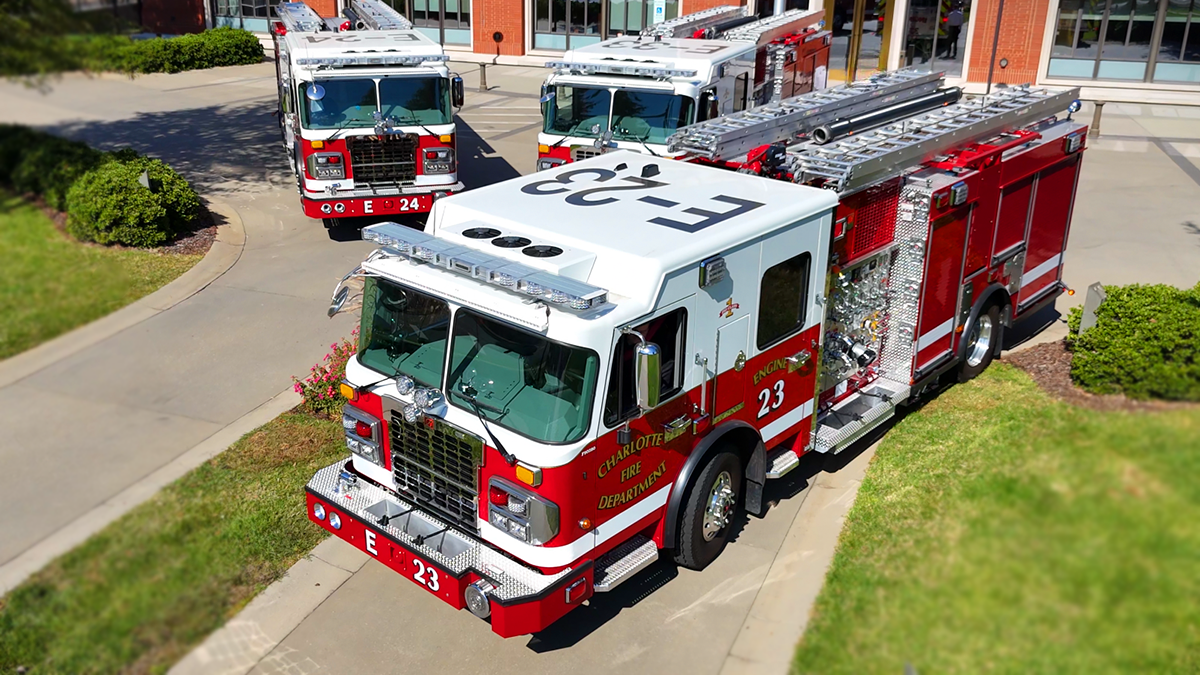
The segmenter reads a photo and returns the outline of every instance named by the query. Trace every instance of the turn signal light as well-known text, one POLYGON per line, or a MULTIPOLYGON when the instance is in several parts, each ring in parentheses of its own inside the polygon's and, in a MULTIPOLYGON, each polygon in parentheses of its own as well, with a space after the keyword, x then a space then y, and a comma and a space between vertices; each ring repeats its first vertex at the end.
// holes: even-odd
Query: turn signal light
POLYGON ((350 401, 357 401, 359 396, 358 391, 347 383, 344 382, 339 384, 339 393, 345 398, 350 401))
POLYGON ((448 144, 452 143, 453 139, 453 135, 443 135, 439 136, 440 143, 448 144))
POLYGON ((311 142, 311 147, 314 149, 321 149, 325 147, 325 142, 320 140, 315 140, 311 142))
POLYGON ((515 475, 518 480, 531 486, 536 487, 540 485, 541 481, 541 469, 529 467, 523 464, 517 464, 515 468, 515 475))
POLYGON ((328 156, 328 164, 340 164, 343 159, 339 156, 328 156))
POLYGON ((357 421, 355 425, 355 433, 359 436, 365 438, 372 438, 372 432, 371 425, 363 421, 357 421))
POLYGON ((545 144, 539 144, 538 149, 539 153, 545 154, 550 152, 550 147, 545 144))
POLYGON ((592 521, 588 518, 584 517, 579 520, 578 524, 581 530, 586 531, 592 529, 592 521))
POLYGON ((509 496, 508 492, 494 485, 489 487, 489 501, 493 504, 507 508, 509 496))
POLYGON ((425 152, 425 158, 431 160, 436 160, 438 157, 438 152, 430 150, 425 152))

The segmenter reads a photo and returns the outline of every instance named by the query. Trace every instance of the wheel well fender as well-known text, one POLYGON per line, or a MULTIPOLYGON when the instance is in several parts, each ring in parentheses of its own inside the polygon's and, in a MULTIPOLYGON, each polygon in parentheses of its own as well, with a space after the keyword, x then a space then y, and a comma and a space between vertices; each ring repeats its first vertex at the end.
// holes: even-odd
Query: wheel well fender
POLYGON ((729 445, 738 453, 744 468, 748 465, 755 452, 764 446, 757 430, 748 423, 735 420, 722 425, 709 432, 697 445, 685 461, 673 483, 667 505, 663 526, 663 548, 673 548, 677 542, 678 521, 693 478, 701 472, 705 464, 718 448, 729 445))
MULTIPOLYGON (((992 283, 984 290, 976 300, 965 323, 964 328, 972 326, 980 314, 987 310, 990 306, 995 305, 999 306, 1001 310, 1001 330, 1011 323, 1011 299, 1007 287, 998 283, 992 283)), ((967 341, 965 333, 957 346, 957 360, 961 361, 965 356, 965 350, 967 341)), ((1002 339, 997 339, 993 354, 999 355, 1002 339)))

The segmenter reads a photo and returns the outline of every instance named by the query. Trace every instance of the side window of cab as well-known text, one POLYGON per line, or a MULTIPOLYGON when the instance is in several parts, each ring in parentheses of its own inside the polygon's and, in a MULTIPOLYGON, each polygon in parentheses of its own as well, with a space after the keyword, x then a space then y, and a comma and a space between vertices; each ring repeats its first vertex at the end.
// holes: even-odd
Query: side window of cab
MULTIPOLYGON (((680 308, 634 327, 633 330, 645 337, 646 341, 658 344, 661 356, 661 400, 666 401, 682 391, 686 369, 684 362, 687 314, 685 309, 680 308)), ((619 339, 614 349, 604 410, 604 422, 608 428, 614 428, 626 420, 636 416, 638 412, 635 387, 635 354, 640 341, 636 335, 626 334, 619 339)))

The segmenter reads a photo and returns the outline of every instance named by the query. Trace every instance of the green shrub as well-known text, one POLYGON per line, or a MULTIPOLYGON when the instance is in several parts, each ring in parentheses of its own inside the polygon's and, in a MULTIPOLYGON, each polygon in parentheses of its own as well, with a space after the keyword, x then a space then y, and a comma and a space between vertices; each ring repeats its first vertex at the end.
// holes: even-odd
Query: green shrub
POLYGON ((1097 324, 1083 333, 1079 333, 1082 311, 1077 308, 1068 317, 1069 332, 1068 346, 1073 352, 1071 375, 1076 384, 1089 391, 1099 394, 1122 393, 1134 399, 1158 398, 1170 400, 1200 401, 1200 284, 1188 291, 1165 285, 1107 286, 1105 299, 1096 311, 1097 324))
POLYGON ((16 151, 20 156, 13 167, 10 182, 18 192, 35 194, 43 197, 53 207, 60 210, 65 208, 65 197, 72 184, 87 171, 97 166, 106 159, 105 153, 92 148, 85 143, 63 139, 43 132, 33 136, 25 136, 26 147, 16 151))
POLYGON ((100 243, 145 247, 160 245, 182 230, 195 219, 199 206, 197 195, 183 178, 161 161, 140 157, 132 161, 109 161, 88 172, 77 181, 68 194, 68 231, 77 238, 100 243), (143 171, 148 173, 150 188, 144 186, 138 181, 143 171))
POLYGON ((158 38, 128 43, 127 47, 110 51, 106 56, 110 69, 133 73, 176 72, 216 67, 260 63, 263 58, 262 45, 254 34, 244 30, 227 27, 220 27, 200 33, 171 38, 158 38))

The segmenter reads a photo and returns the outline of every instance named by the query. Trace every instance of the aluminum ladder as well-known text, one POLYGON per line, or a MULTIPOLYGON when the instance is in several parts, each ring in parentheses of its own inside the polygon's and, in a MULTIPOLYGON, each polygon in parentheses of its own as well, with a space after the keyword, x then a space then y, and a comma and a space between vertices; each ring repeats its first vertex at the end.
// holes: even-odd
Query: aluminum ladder
POLYGON ((815 23, 818 16, 823 15, 823 9, 810 10, 806 9, 793 9, 775 16, 768 17, 755 22, 734 28, 722 34, 719 39, 742 43, 759 44, 764 38, 773 39, 783 35, 772 35, 772 32, 786 27, 793 23, 809 18, 814 20, 807 25, 815 23))
POLYGON ((932 73, 908 68, 879 74, 867 79, 793 97, 683 128, 667 139, 670 152, 683 152, 710 160, 731 159, 745 154, 753 148, 782 141, 791 141, 819 126, 839 118, 862 113, 881 106, 890 105, 935 91, 941 84, 943 72, 932 73))
POLYGON ((690 38, 696 31, 707 29, 728 20, 746 17, 746 7, 722 5, 661 22, 643 29, 639 35, 649 37, 674 38, 690 38))
POLYGON ((807 143, 788 149, 788 161, 796 182, 807 182, 817 179, 823 180, 826 187, 845 194, 901 173, 907 169, 955 148, 1025 126, 1065 110, 1079 95, 1079 88, 1054 90, 1023 85, 1003 89, 989 96, 971 97, 954 104, 863 132, 823 146, 807 143))
POLYGON ((286 2, 279 4, 276 8, 276 13, 281 23, 286 27, 289 32, 319 32, 325 28, 325 22, 315 11, 303 2, 286 2))
POLYGON ((411 30, 413 25, 408 19, 391 7, 379 0, 350 0, 349 7, 366 27, 372 30, 411 30))

